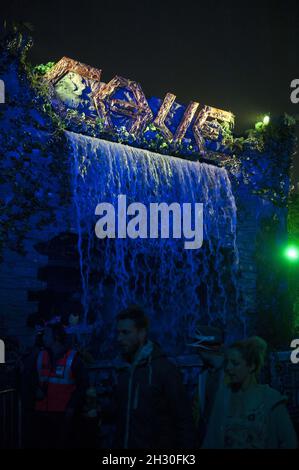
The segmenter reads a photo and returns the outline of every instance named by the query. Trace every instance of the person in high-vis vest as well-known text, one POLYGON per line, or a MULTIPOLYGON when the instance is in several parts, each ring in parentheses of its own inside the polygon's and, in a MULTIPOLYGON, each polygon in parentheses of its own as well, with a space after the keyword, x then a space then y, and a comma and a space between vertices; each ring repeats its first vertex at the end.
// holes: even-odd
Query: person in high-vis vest
POLYGON ((76 418, 83 406, 88 385, 88 379, 87 372, 76 350, 69 348, 67 344, 67 336, 62 324, 54 324, 46 327, 44 333, 43 340, 45 348, 38 353, 36 368, 38 376, 38 388, 36 394, 35 410, 36 414, 38 447, 47 448, 55 448, 72 447, 71 437, 74 430, 73 426, 76 418))
POLYGON ((40 411, 57 412, 65 412, 70 401, 72 395, 76 388, 74 375, 72 371, 72 365, 77 353, 73 350, 67 351, 62 357, 57 359, 55 366, 53 369, 49 351, 44 350, 39 353, 37 365, 40 387, 41 392, 46 385, 46 388, 42 395, 42 399, 36 402, 36 410, 40 411))

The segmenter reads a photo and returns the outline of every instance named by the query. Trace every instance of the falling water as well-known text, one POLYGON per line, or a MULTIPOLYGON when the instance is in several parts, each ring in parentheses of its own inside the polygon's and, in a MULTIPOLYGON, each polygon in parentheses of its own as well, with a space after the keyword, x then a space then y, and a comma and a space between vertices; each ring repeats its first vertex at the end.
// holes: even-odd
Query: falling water
POLYGON ((153 334, 169 351, 178 350, 187 341, 195 321, 218 323, 226 327, 237 322, 243 323, 238 317, 236 276, 238 259, 236 244, 236 208, 230 182, 226 170, 208 164, 188 161, 68 132, 66 132, 73 150, 73 189, 79 249, 85 323, 90 320, 90 316, 99 323, 106 325, 103 340, 107 347, 111 339, 110 326, 116 313, 122 308, 132 303, 142 304, 150 316, 153 334), (184 250, 184 239, 111 239, 99 240, 95 234, 95 225, 98 219, 95 215, 95 208, 99 202, 111 202, 117 209, 117 197, 121 194, 126 194, 128 206, 131 202, 140 202, 148 206, 152 202, 204 203, 204 245, 198 250, 184 250))

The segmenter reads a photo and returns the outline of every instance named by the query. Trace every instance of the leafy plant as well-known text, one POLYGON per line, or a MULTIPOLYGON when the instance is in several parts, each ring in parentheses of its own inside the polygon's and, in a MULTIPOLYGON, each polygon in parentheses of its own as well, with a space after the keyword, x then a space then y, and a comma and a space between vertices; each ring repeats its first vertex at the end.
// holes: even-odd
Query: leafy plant
POLYGON ((39 76, 43 76, 47 73, 54 67, 55 63, 56 62, 49 62, 45 64, 40 64, 33 67, 33 73, 39 75, 39 76))

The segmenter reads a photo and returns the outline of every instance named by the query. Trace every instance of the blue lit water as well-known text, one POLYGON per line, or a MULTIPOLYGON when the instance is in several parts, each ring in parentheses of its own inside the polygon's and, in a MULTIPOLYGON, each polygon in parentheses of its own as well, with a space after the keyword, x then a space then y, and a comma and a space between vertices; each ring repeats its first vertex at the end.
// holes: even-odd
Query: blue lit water
POLYGON ((150 316, 154 337, 170 351, 182 351, 196 320, 228 326, 242 321, 238 317, 237 300, 238 294, 236 277, 238 258, 236 243, 236 208, 229 178, 225 169, 202 163, 188 161, 68 132, 66 134, 72 149, 72 162, 74 213, 74 226, 78 234, 82 287, 82 301, 84 308, 84 322, 96 321, 105 332, 103 336, 103 349, 112 340, 113 320, 119 310, 131 303, 142 304, 150 316), (110 239, 100 240, 96 237, 94 228, 99 217, 95 215, 95 208, 99 202, 110 202, 117 207, 117 197, 120 193, 127 195, 127 203, 141 202, 148 206, 150 202, 183 203, 203 202, 204 206, 204 240, 202 248, 195 250, 184 250, 184 240, 172 239, 110 239))

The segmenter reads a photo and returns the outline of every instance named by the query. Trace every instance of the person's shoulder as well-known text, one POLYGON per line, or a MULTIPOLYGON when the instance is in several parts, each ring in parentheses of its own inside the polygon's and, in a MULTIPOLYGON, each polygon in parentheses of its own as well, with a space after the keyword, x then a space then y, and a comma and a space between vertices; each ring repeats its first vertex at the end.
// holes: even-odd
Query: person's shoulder
POLYGON ((156 356, 152 357, 151 365, 161 376, 162 378, 166 379, 170 376, 174 377, 175 376, 180 375, 180 371, 173 359, 167 357, 167 356, 163 354, 156 356))
POLYGON ((282 404, 286 404, 288 400, 287 396, 282 394, 277 390, 273 388, 266 384, 258 384, 258 389, 262 395, 263 396, 263 400, 266 402, 270 409, 274 409, 277 405, 282 404))
POLYGON ((172 370, 179 372, 181 370, 178 364, 171 358, 164 357, 166 358, 161 358, 163 364, 164 362, 165 366, 166 367, 167 367, 172 370))
POLYGON ((161 365, 165 366, 166 367, 174 367, 175 369, 176 365, 175 363, 170 357, 169 359, 166 355, 162 354, 163 355, 156 356, 152 356, 152 360, 151 358, 152 364, 161 365))

